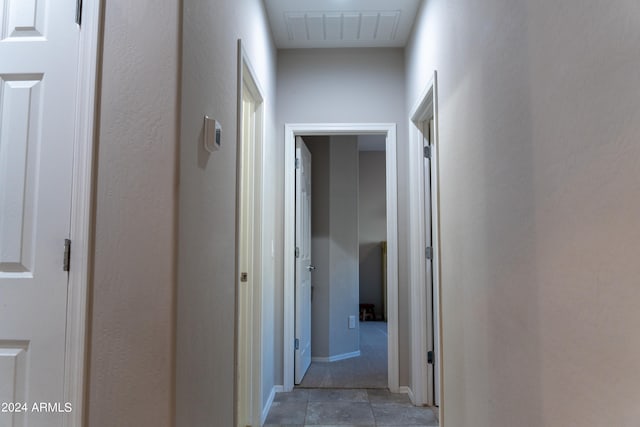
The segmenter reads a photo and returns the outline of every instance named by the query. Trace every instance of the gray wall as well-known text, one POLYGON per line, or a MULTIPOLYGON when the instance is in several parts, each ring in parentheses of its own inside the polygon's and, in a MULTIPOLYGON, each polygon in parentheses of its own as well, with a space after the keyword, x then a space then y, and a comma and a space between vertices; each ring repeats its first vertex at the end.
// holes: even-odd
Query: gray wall
POLYGON ((330 136, 330 227, 331 231, 330 248, 330 281, 331 285, 330 298, 330 355, 334 356, 359 351, 359 330, 357 321, 355 329, 348 329, 348 316, 358 316, 358 253, 357 168, 358 156, 356 136, 330 136))
POLYGON ((311 274, 312 284, 312 318, 311 322, 312 332, 312 357, 328 357, 330 353, 330 254, 330 241, 331 237, 330 220, 330 145, 328 136, 319 136, 315 137, 304 137, 304 141, 312 156, 312 178, 311 182, 312 194, 311 208, 312 236, 312 265, 316 266, 316 270, 311 274))
POLYGON ((95 220, 89 320, 87 404, 84 424, 94 427, 129 426, 167 427, 173 425, 174 402, 176 202, 176 152, 179 117, 179 66, 180 2, 176 0, 144 0, 136 1, 112 0, 104 3, 101 78, 99 85, 98 133, 95 164, 94 203, 95 220))
POLYGON ((386 240, 386 157, 385 151, 359 151, 359 158, 358 219, 359 241, 359 299, 361 303, 370 303, 375 304, 376 315, 383 315, 383 289, 381 251, 380 243, 386 240))
MULTIPOLYGON (((391 122, 398 124, 398 171, 408 170, 407 129, 406 123, 404 49, 313 49, 309 50, 283 50, 278 52, 277 103, 277 141, 284 141, 284 123, 331 122, 335 123, 354 122, 386 123, 391 122)), ((409 380, 408 261, 407 253, 408 247, 408 209, 407 175, 399 174, 398 190, 399 222, 399 301, 400 385, 408 385, 409 380)), ((276 313, 282 313, 282 286, 278 286, 276 313)), ((280 317, 277 324, 283 324, 280 317)))
POLYGON ((263 252, 268 256, 263 260, 262 291, 265 297, 263 308, 263 348, 261 353, 263 366, 263 396, 266 400, 274 384, 282 384, 282 377, 274 377, 275 365, 281 366, 281 345, 274 344, 274 330, 281 331, 281 326, 274 326, 274 284, 282 282, 282 227, 274 219, 281 217, 282 207, 276 201, 280 192, 275 171, 282 170, 282 142, 274 140, 276 53, 267 23, 263 2, 259 0, 222 1, 184 0, 180 169, 177 335, 177 422, 178 426, 232 425, 234 409, 234 364, 236 300, 235 264, 237 112, 237 38, 242 39, 265 99, 265 160, 268 165, 263 183, 265 220, 263 252), (222 128, 222 145, 220 150, 209 155, 202 147, 203 117, 206 113, 220 121, 222 128), (276 249, 271 257, 272 240, 276 249))
POLYGON ((358 316, 358 228, 357 181, 358 175, 357 136, 334 136, 327 137, 304 138, 312 154, 312 264, 318 268, 312 275, 313 294, 312 311, 312 353, 314 357, 330 357, 359 351, 359 339, 357 322, 355 329, 348 329, 348 316, 358 316))
POLYGON ((640 1, 620 0, 614 4, 593 0, 567 0, 560 2, 445 0, 429 0, 423 4, 407 54, 407 106, 413 105, 435 68, 439 75, 441 212, 444 385, 444 424, 448 426, 507 427, 557 427, 585 425, 602 418, 610 426, 634 426, 639 422, 640 344, 639 278, 640 224, 640 1))

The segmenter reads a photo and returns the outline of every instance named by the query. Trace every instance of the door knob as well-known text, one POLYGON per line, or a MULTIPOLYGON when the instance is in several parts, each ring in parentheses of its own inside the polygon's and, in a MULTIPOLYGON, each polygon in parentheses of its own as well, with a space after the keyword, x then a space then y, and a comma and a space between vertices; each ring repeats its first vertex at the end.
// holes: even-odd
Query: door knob
POLYGON ((307 266, 307 270, 309 271, 313 271, 317 268, 316 267, 312 265, 308 265, 310 266, 307 266))

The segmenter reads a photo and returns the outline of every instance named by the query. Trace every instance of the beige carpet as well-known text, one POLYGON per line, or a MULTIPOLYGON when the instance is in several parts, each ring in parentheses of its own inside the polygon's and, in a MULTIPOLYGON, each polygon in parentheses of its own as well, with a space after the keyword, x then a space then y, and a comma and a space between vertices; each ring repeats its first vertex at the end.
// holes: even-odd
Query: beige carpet
POLYGON ((387 323, 375 321, 359 322, 360 330, 360 346, 361 356, 334 362, 312 362, 310 367, 299 387, 308 388, 387 388, 387 323))

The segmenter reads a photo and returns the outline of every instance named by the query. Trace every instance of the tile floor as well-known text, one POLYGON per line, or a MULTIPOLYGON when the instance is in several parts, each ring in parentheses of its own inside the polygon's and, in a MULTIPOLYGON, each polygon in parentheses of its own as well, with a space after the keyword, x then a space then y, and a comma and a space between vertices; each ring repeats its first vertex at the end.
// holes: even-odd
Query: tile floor
POLYGON ((434 412, 431 408, 413 406, 406 394, 394 394, 382 389, 306 389, 296 388, 293 392, 277 394, 266 420, 265 427, 323 426, 327 427, 332 426, 403 426, 426 427, 439 426, 438 421, 434 412))
POLYGON ((361 356, 334 362, 312 362, 300 385, 301 387, 318 388, 328 387, 333 388, 387 388, 388 384, 387 367, 387 323, 380 321, 359 322, 361 356))

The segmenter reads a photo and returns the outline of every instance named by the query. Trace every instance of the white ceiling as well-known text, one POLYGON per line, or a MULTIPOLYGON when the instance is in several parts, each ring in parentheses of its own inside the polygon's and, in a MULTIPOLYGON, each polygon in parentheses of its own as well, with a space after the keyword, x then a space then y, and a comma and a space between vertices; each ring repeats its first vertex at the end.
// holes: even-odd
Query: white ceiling
POLYGON ((313 48, 362 47, 405 47, 421 0, 264 0, 277 48, 313 48))

